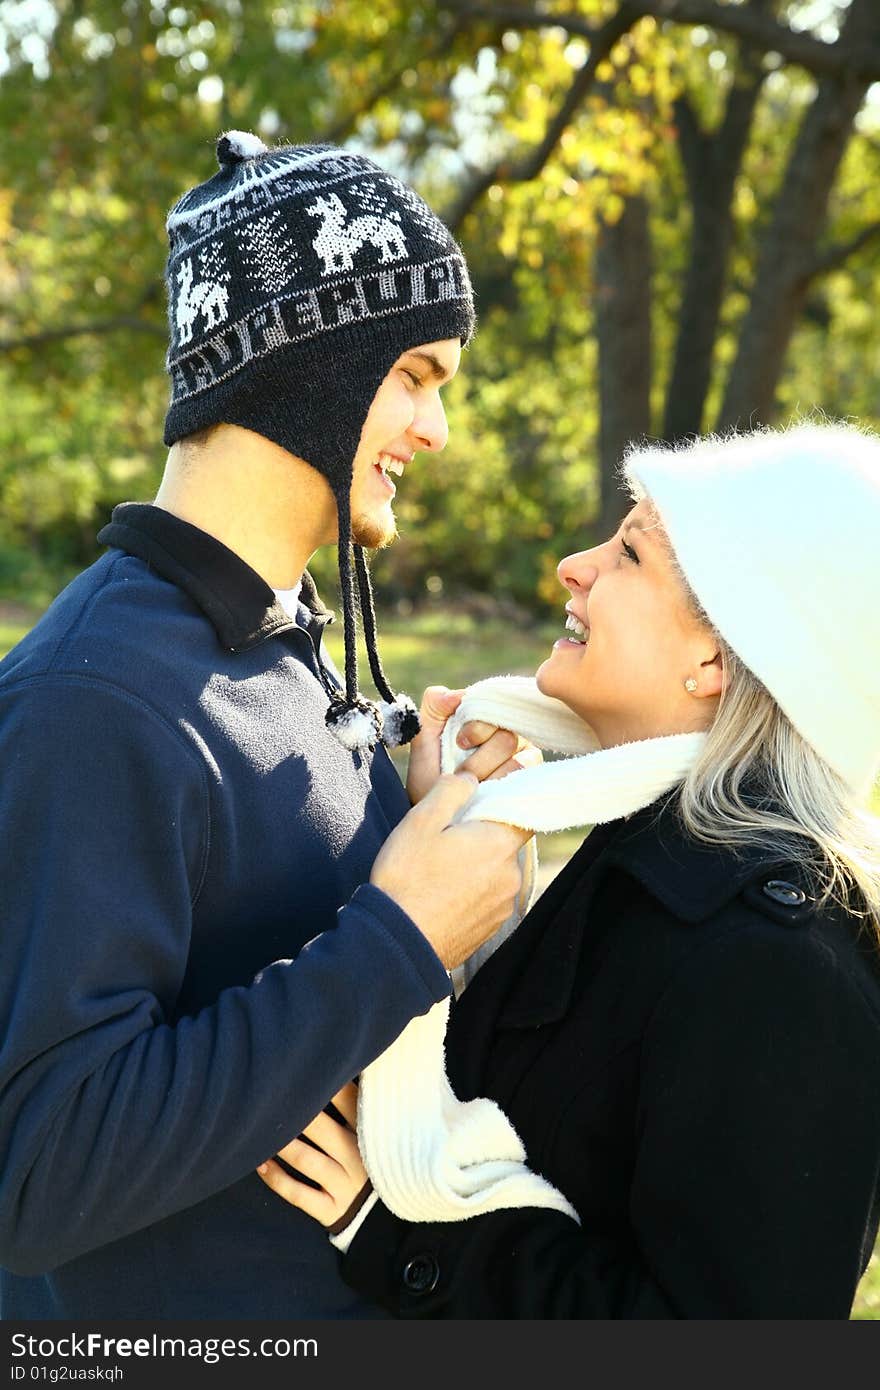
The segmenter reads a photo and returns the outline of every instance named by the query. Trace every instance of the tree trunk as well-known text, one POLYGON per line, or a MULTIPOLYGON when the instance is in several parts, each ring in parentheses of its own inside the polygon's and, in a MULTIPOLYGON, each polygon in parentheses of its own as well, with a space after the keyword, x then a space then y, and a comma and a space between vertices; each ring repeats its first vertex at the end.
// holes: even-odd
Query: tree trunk
MULTIPOLYGON (((663 436, 670 441, 701 433, 733 235, 733 196, 764 75, 754 55, 743 55, 743 72, 736 77, 728 96, 724 117, 716 132, 710 135, 700 130, 690 104, 685 99, 676 104, 679 143, 689 191, 693 216, 688 267, 685 277, 673 368, 667 391, 663 436)), ((754 8, 763 9, 764 3, 757 3, 754 8)))
MULTIPOLYGON (((773 418, 776 391, 787 348, 802 309, 817 256, 817 242, 825 224, 831 190, 868 85, 867 79, 851 77, 840 80, 826 77, 819 82, 817 93, 804 119, 789 161, 772 219, 761 246, 755 280, 718 424, 719 429, 746 428, 773 418)), ((880 39, 880 9, 875 0, 853 0, 843 25, 840 42, 866 44, 880 39)))
POLYGON ((627 505, 617 483, 617 466, 627 444, 650 433, 651 337, 651 250, 647 202, 640 195, 627 199, 622 217, 615 223, 603 225, 599 236, 595 265, 595 306, 600 406, 599 452, 600 458, 600 503, 598 527, 603 536, 616 528, 627 505))

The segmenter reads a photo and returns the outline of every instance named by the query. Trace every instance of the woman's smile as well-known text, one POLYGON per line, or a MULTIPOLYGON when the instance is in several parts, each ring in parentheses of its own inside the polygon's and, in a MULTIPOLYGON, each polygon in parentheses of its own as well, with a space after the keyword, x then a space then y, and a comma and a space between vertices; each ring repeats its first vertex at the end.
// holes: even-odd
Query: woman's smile
POLYGON ((590 630, 574 613, 570 608, 566 607, 566 618, 565 629, 573 635, 569 637, 561 637, 553 644, 554 648, 570 648, 575 647, 582 650, 589 644, 590 630))

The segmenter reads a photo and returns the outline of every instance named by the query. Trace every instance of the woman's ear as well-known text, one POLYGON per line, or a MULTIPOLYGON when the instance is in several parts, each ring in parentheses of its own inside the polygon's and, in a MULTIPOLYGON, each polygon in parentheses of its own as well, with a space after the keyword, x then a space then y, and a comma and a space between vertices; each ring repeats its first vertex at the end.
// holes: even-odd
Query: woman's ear
POLYGON ((720 696, 723 688, 723 663, 720 651, 716 651, 712 658, 701 663, 697 690, 693 693, 701 697, 711 697, 720 696))

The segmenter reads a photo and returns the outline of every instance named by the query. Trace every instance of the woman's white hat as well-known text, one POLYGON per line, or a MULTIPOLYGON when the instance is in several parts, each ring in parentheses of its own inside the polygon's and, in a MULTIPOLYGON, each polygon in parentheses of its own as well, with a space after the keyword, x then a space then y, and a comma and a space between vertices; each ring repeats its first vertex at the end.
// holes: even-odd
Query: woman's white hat
POLYGON ((860 795, 868 789, 880 766, 880 437, 864 429, 842 423, 808 424, 721 437, 711 436, 677 446, 635 445, 624 458, 623 473, 636 499, 647 494, 655 506, 685 576, 718 631, 774 697, 803 737, 860 795))

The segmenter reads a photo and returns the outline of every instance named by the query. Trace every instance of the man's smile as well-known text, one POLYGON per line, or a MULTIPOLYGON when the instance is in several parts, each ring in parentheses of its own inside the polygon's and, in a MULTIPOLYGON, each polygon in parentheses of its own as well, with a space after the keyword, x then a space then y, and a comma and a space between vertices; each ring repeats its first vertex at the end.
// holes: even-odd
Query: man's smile
POLYGON ((379 475, 382 481, 392 496, 396 495, 396 487, 388 475, 392 474, 402 478, 406 464, 410 462, 412 457, 406 458, 383 451, 373 466, 379 475))

